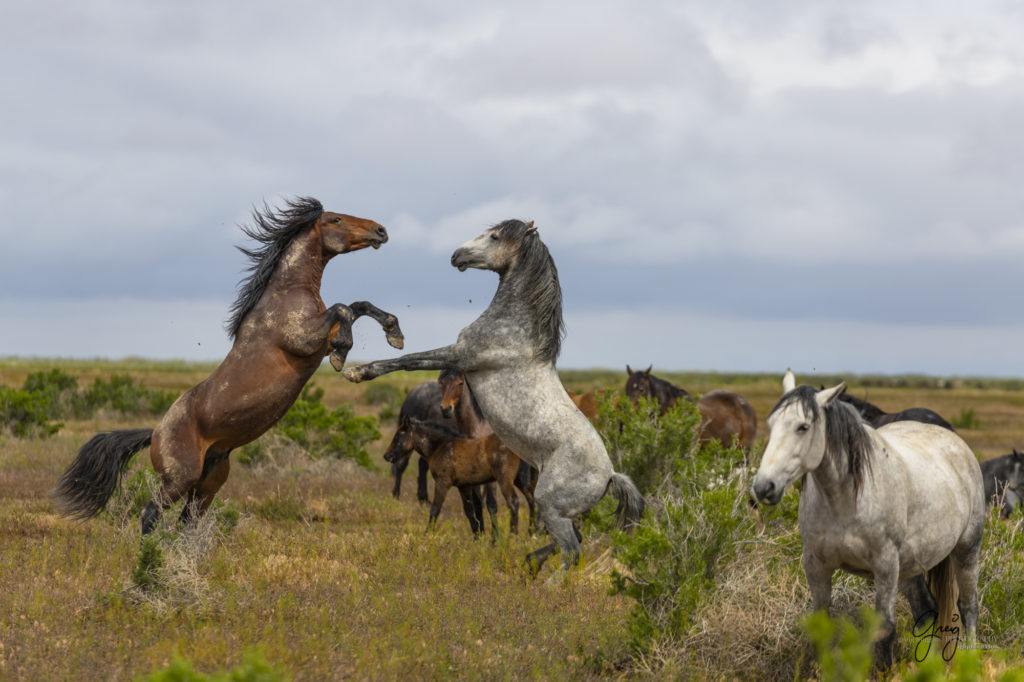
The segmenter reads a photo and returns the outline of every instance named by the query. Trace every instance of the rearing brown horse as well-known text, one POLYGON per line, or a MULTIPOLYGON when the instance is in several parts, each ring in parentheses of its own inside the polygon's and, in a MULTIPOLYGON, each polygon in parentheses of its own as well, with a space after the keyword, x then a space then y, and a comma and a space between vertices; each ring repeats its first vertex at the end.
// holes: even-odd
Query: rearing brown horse
POLYGON ((401 349, 404 340, 396 317, 366 302, 325 306, 320 294, 321 276, 328 261, 336 255, 382 245, 388 238, 385 228, 373 221, 324 211, 319 200, 298 197, 276 212, 267 207, 253 212, 254 225, 242 230, 261 245, 253 251, 239 247, 252 261, 250 276, 241 283, 227 328, 234 342, 229 354, 212 375, 180 396, 154 428, 99 433, 83 446, 62 476, 54 492, 58 507, 64 514, 83 519, 97 514, 106 504, 134 455, 149 444, 152 463, 161 478, 161 487, 142 514, 142 533, 150 533, 163 510, 186 495, 182 519, 188 521, 194 510, 203 514, 229 475, 229 451, 257 439, 284 415, 329 352, 332 365, 340 371, 352 343, 352 322, 360 316, 370 316, 381 324, 391 345, 401 349))

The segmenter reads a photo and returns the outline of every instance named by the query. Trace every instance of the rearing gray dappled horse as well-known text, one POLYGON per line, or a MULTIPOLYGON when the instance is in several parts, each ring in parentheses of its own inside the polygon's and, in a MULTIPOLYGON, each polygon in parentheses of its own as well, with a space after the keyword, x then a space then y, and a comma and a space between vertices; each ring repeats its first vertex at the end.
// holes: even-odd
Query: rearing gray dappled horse
POLYGON ((566 394, 555 367, 564 331, 561 290, 554 261, 532 223, 508 219, 456 249, 450 261, 460 272, 472 267, 498 272, 500 279, 494 298, 480 317, 460 332, 456 344, 345 369, 344 375, 355 383, 398 370, 456 369, 464 373, 484 415, 497 435, 514 452, 540 472, 535 495, 539 514, 555 542, 530 554, 527 558, 535 575, 557 546, 562 550, 563 569, 578 564, 581 539, 572 518, 594 507, 610 488, 619 500, 620 523, 625 527, 640 520, 646 503, 629 477, 615 471, 599 434, 566 394))

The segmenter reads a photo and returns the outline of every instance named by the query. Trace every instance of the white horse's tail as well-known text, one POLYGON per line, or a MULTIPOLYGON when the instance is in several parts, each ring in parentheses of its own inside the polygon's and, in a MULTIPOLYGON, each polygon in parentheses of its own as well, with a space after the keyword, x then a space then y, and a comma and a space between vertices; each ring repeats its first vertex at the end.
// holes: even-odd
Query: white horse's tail
POLYGON ((937 602, 937 616, 935 626, 935 632, 940 633, 943 647, 961 631, 962 625, 959 620, 953 621, 957 615, 958 585, 956 579, 956 569, 955 560, 950 554, 927 573, 927 580, 928 586, 937 602))
POLYGON ((638 523, 642 517, 646 506, 645 500, 636 486, 627 475, 620 473, 613 473, 609 485, 619 503, 616 512, 619 517, 620 528, 626 529, 638 523))

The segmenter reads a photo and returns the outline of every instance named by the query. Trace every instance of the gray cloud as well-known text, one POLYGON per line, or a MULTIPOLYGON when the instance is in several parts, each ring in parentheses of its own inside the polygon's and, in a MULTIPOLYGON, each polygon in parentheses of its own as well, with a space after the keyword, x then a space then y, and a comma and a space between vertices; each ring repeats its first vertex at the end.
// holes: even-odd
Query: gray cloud
MULTIPOLYGON (((642 307, 685 320, 742 320, 783 333, 785 322, 959 328, 958 341, 1008 323, 1015 308, 1015 268, 1024 253, 1024 138, 1017 123, 1024 113, 1024 50, 1014 36, 1024 17, 996 2, 980 3, 964 21, 956 5, 938 3, 922 18, 913 3, 691 2, 669 6, 549 4, 363 5, 306 0, 283 9, 276 4, 188 3, 165 7, 89 1, 55 11, 44 2, 0 9, 0 75, 8 92, 0 135, 0 316, 20 333, 0 338, 0 354, 34 352, 30 338, 53 334, 45 314, 33 323, 29 312, 74 300, 112 312, 123 297, 158 303, 167 314, 187 316, 187 300, 229 303, 246 262, 234 248, 252 205, 298 194, 317 196, 331 209, 374 218, 390 227, 393 241, 379 252, 341 257, 327 270, 324 298, 375 300, 381 306, 450 311, 486 301, 494 287, 489 278, 460 276, 446 264, 453 247, 508 216, 535 220, 557 257, 571 313, 594 319, 642 307)), ((946 371, 938 353, 918 357, 908 350, 906 370, 946 371)), ((723 368, 712 343, 704 364, 688 353, 678 366, 723 368)), ((737 358, 747 356, 748 337, 723 344, 737 358)), ((602 353, 616 366, 623 349, 610 344, 602 353)), ((862 363, 856 343, 835 352, 862 363)))

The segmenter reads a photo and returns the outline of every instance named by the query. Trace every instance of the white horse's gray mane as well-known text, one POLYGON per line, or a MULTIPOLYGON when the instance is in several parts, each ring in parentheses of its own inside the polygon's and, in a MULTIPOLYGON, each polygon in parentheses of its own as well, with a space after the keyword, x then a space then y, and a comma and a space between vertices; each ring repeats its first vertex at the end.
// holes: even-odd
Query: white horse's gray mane
MULTIPOLYGON (((840 456, 843 452, 847 453, 849 474, 852 478, 855 498, 858 494, 865 474, 871 474, 871 442, 865 430, 859 414, 853 407, 844 402, 837 400, 824 408, 824 413, 826 428, 826 455, 833 457, 840 456)), ((783 396, 768 416, 796 402, 815 423, 823 415, 815 397, 817 392, 812 386, 801 385, 783 396)))
POLYGON ((539 344, 536 355, 538 359, 554 363, 557 359, 565 333, 562 309, 562 294, 556 267, 548 249, 539 237, 532 224, 511 218, 495 226, 498 238, 518 246, 517 264, 514 270, 502 275, 514 278, 514 283, 522 300, 528 304, 532 312, 534 329, 539 339, 539 344))

